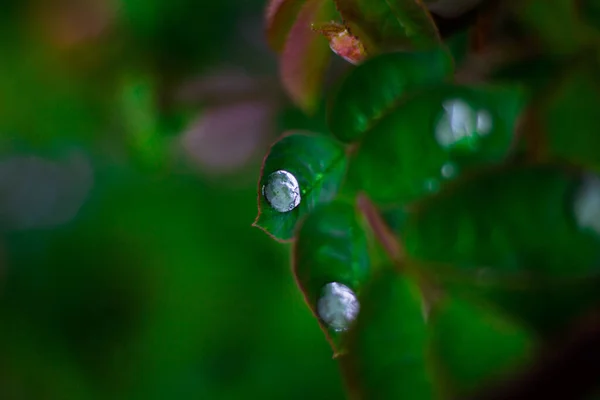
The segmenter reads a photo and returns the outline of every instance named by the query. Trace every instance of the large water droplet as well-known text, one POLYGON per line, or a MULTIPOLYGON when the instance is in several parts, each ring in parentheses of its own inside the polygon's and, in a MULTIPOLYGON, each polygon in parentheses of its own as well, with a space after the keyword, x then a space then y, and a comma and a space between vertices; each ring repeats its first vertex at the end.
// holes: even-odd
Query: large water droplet
POLYGON ((581 185, 576 194, 574 204, 574 213, 577 223, 581 228, 593 230, 595 233, 600 234, 600 178, 593 175, 588 175, 584 177, 581 185))
POLYGON ((475 110, 467 103, 459 99, 448 100, 443 103, 444 113, 436 127, 435 133, 436 139, 441 146, 447 148, 452 147, 461 142, 473 146, 475 141, 481 136, 486 135, 491 132, 492 126, 492 118, 488 111, 482 110, 475 110))
POLYGON ((343 331, 347 330, 358 314, 360 306, 356 295, 351 289, 344 285, 336 282, 325 284, 320 298, 317 304, 317 312, 321 320, 329 327, 337 331, 343 331))
POLYGON ((287 171, 283 170, 279 170, 272 173, 268 176, 265 184, 262 189, 263 194, 268 203, 276 210, 280 212, 289 212, 299 205, 301 200, 300 187, 298 182, 294 175, 287 171))

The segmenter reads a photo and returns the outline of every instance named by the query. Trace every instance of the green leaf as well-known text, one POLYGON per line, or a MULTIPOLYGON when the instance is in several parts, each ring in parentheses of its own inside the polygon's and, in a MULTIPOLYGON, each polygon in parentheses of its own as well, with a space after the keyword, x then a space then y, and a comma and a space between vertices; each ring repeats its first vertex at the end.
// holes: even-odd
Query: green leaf
POLYGON ((321 87, 325 72, 331 58, 331 50, 327 39, 311 29, 313 23, 328 21, 335 17, 335 9, 332 2, 328 0, 306 0, 288 36, 280 61, 280 73, 283 85, 293 102, 308 113, 314 112, 319 100, 321 87))
POLYGON ((597 65, 581 65, 568 73, 567 77, 562 81, 551 96, 547 96, 541 108, 541 119, 542 125, 546 132, 549 150, 551 156, 593 169, 600 172, 600 120, 598 116, 598 104, 600 104, 600 82, 597 65))
POLYGON ((487 299, 541 332, 550 333, 589 307, 592 301, 600 296, 598 292, 600 273, 600 223, 599 217, 600 179, 592 176, 581 177, 551 166, 508 168, 461 182, 454 187, 421 202, 407 218, 400 233, 408 256, 419 263, 420 267, 451 289, 475 295, 487 299))
POLYGON ((528 363, 532 356, 534 340, 530 332, 494 310, 454 297, 445 299, 433 312, 429 322, 431 354, 436 363, 437 375, 446 390, 452 394, 451 398, 462 398, 486 385, 509 377, 528 363))
POLYGON ((522 107, 522 92, 516 88, 478 87, 465 87, 449 85, 441 85, 436 88, 416 95, 398 106, 370 129, 351 160, 349 182, 357 190, 365 190, 374 201, 385 204, 403 204, 417 199, 424 195, 435 192, 448 182, 455 179, 468 169, 503 162, 516 140, 514 133, 516 122, 522 107))
POLYGON ((371 45, 366 45, 368 53, 376 53, 378 49, 386 49, 410 46, 416 48, 430 47, 439 44, 441 40, 436 26, 427 9, 420 0, 335 0, 337 7, 345 22, 353 34, 357 36, 364 42, 371 45))
POLYGON ((349 335, 349 353, 342 361, 346 366, 347 381, 352 383, 357 398, 366 399, 434 399, 434 386, 426 365, 427 330, 424 319, 420 294, 418 287, 391 270, 386 270, 369 284, 360 297, 361 309, 354 327, 349 335))
POLYGON ((349 142, 361 139, 365 132, 395 107, 410 93, 422 87, 443 81, 452 74, 452 61, 448 53, 440 49, 428 52, 396 53, 390 53, 372 58, 352 71, 329 101, 328 118, 328 123, 332 132, 342 141, 349 142))
POLYGON ((323 319, 318 310, 324 310, 326 299, 322 299, 325 285, 333 282, 344 285, 358 296, 362 287, 369 277, 371 271, 367 238, 364 229, 359 222, 356 209, 352 205, 339 202, 334 202, 319 207, 309 215, 299 227, 293 254, 293 270, 300 288, 304 294, 307 303, 318 320, 337 354, 342 352, 341 342, 345 324, 348 319, 344 318, 344 310, 340 309, 336 313, 330 312, 323 319))
POLYGON ((267 41, 270 47, 275 51, 279 53, 283 50, 288 35, 293 26, 296 19, 302 7, 306 0, 270 0, 266 9, 266 31, 267 41))
POLYGON ((259 213, 254 225, 262 229, 267 233, 279 240, 288 240, 292 238, 298 220, 309 213, 319 204, 330 202, 336 196, 346 170, 346 157, 344 149, 339 143, 327 137, 296 132, 284 136, 272 146, 263 164, 259 185, 258 209, 259 213), (290 187, 291 181, 284 181, 282 185, 278 185, 267 187, 270 177, 278 177, 272 174, 278 171, 285 171, 293 176, 298 185, 297 192, 280 193, 290 187), (268 189, 278 193, 275 203, 277 208, 288 200, 291 210, 279 211, 265 198, 265 192, 268 189))

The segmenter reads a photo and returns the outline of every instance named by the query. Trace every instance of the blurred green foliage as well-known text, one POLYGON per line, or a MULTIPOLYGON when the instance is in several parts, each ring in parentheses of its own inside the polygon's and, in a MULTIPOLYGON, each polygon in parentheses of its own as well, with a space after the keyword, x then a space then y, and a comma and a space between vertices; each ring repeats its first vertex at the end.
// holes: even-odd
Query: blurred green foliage
MULTIPOLYGON (((2 263, 0 269, 0 398, 8 400, 83 399, 227 399, 250 398, 327 399, 344 398, 339 372, 330 349, 299 293, 287 264, 289 248, 279 246, 251 225, 255 214, 256 182, 264 145, 246 167, 223 177, 198 172, 173 150, 173 142, 195 115, 203 115, 206 104, 179 104, 171 94, 186 80, 229 64, 242 65, 253 73, 269 74, 275 62, 263 56, 261 62, 249 57, 248 43, 253 41, 236 29, 249 21, 260 35, 263 0, 210 2, 184 0, 63 1, 8 2, 0 15, 0 222, 2 263), (47 204, 56 194, 57 168, 73 150, 90 162, 94 183, 76 217, 50 226, 35 225, 36 204, 47 204), (27 217, 31 223, 25 228, 15 223, 27 217), (32 162, 33 155, 55 165, 32 162), (7 160, 14 160, 15 168, 8 170, 7 160)), ((287 108, 276 116, 277 130, 322 124, 287 108)))

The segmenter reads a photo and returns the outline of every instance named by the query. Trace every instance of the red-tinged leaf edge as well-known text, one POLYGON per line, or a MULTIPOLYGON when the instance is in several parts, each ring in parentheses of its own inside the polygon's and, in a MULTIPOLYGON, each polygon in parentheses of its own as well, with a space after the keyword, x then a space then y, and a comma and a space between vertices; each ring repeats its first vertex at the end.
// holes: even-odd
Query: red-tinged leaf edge
MULTIPOLYGON (((289 239, 281 239, 277 237, 270 232, 265 228, 258 223, 262 213, 261 202, 261 193, 262 189, 261 185, 261 181, 259 178, 257 185, 257 206, 258 212, 256 217, 254 221, 251 226, 259 229, 265 233, 271 238, 277 242, 282 243, 291 243, 295 241, 295 236, 289 239)), ((261 167, 259 177, 263 176, 267 159, 271 153, 272 150, 275 145, 284 138, 297 133, 296 131, 289 131, 280 136, 270 145, 268 150, 263 158, 261 163, 261 167)))
POLYGON ((277 53, 281 53, 283 51, 288 35, 294 24, 306 0, 270 0, 265 10, 265 34, 267 42, 271 49, 277 53))
POLYGON ((327 39, 312 30, 312 25, 321 21, 329 20, 334 17, 335 9, 331 0, 307 0, 289 34, 280 59, 280 75, 284 88, 294 103, 309 115, 314 112, 318 104, 320 89, 326 69, 329 64, 331 53, 327 39))

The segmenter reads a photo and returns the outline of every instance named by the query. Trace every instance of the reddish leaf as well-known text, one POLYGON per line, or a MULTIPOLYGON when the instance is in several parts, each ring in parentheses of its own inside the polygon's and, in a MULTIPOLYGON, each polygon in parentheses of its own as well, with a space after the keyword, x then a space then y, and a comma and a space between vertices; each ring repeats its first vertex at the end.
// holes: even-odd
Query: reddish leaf
POLYGON ((325 36, 330 41, 330 47, 332 51, 352 64, 358 64, 365 60, 367 56, 364 45, 357 37, 352 35, 347 28, 343 25, 335 23, 331 23, 318 27, 314 28, 314 30, 325 36))
POLYGON ((283 50, 289 33, 292 28, 299 13, 306 0, 270 0, 266 9, 266 35, 269 46, 275 51, 279 53, 283 50))
POLYGON ((312 24, 330 20, 335 17, 335 9, 331 0, 307 0, 290 32, 280 62, 280 74, 285 89, 293 101, 307 113, 314 111, 318 101, 320 89, 324 74, 329 62, 331 53, 327 39, 312 30, 312 24))

